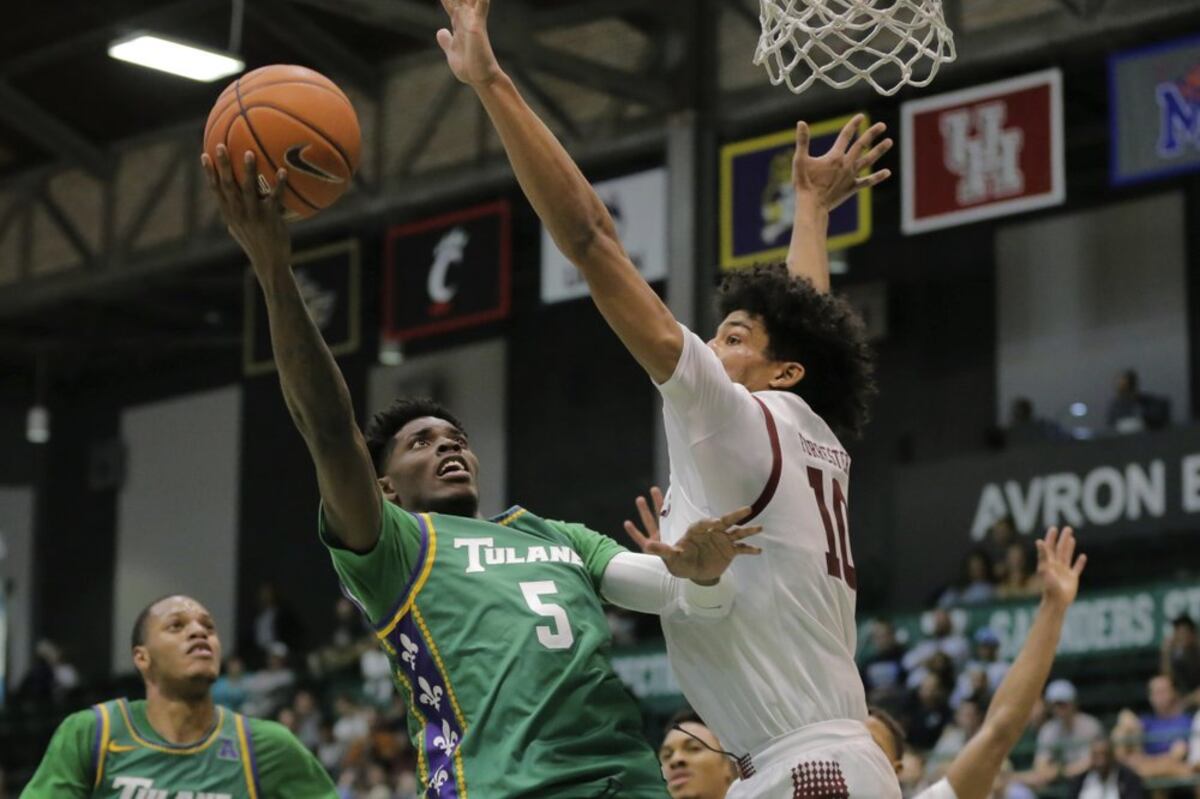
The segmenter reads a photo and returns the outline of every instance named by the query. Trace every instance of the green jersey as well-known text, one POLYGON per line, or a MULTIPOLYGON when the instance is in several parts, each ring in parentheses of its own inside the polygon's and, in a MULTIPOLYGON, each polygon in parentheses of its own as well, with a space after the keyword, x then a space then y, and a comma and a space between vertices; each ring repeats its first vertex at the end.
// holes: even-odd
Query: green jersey
POLYGON ((68 716, 58 728, 36 773, 21 795, 25 799, 234 799, 333 799, 337 794, 331 779, 317 761, 287 729, 273 722, 245 718, 219 706, 213 729, 193 745, 170 744, 154 732, 146 715, 145 702, 117 699, 68 716))
POLYGON ((397 683, 409 699, 409 725, 426 797, 445 799, 590 799, 662 799, 667 794, 657 759, 642 736, 640 711, 610 664, 610 635, 599 594, 603 571, 622 547, 611 539, 579 525, 544 520, 518 507, 491 521, 439 514, 411 514, 384 500, 380 538, 370 553, 357 554, 340 546, 321 528, 345 592, 363 610, 393 663, 397 683))

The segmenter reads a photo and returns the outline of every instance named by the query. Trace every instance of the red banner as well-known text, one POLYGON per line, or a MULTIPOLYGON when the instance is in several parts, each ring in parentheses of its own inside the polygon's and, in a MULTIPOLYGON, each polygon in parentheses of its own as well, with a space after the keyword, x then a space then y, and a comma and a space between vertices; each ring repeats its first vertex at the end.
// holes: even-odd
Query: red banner
POLYGON ((903 231, 912 234, 1060 204, 1065 200, 1061 73, 1054 69, 906 103, 902 107, 902 147, 903 231))

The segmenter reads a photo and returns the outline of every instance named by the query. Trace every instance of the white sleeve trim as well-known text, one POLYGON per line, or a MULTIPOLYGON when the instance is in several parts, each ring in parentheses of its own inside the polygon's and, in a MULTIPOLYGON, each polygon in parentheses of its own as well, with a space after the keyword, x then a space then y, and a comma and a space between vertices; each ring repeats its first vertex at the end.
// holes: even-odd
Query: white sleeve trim
POLYGON ((601 593, 606 599, 619 607, 672 619, 716 620, 727 616, 731 610, 736 590, 731 576, 727 574, 714 586, 702 586, 690 580, 682 580, 670 574, 660 557, 641 553, 623 552, 613 557, 606 568, 601 583, 601 593))

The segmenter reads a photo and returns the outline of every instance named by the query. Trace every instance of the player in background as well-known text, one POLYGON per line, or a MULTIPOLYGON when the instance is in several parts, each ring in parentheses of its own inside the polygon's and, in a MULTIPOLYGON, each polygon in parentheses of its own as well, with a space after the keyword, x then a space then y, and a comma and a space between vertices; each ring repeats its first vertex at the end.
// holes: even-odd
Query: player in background
POLYGON ((677 714, 671 721, 659 749, 659 759, 672 799, 723 799, 732 783, 738 778, 738 767, 721 748, 717 738, 698 715, 688 709, 677 714))
POLYGON ((729 615, 708 628, 662 620, 672 667, 686 698, 729 748, 743 757, 743 778, 733 789, 732 796, 790 795, 815 780, 843 784, 851 797, 899 797, 893 772, 865 729, 866 701, 854 661, 856 576, 847 529, 849 458, 834 431, 859 432, 873 388, 871 353, 861 321, 847 304, 831 296, 825 233, 830 211, 858 189, 884 181, 887 169, 863 176, 890 147, 890 140, 874 141, 885 129, 878 124, 854 141, 862 117, 853 118, 824 157, 809 156, 807 125, 799 124, 793 177, 797 214, 788 262, 733 273, 718 297, 723 321, 708 345, 677 322, 626 255, 607 209, 560 143, 531 110, 495 58, 486 32, 490 0, 442 0, 454 29, 437 33, 453 74, 474 89, 497 131, 524 192, 559 248, 581 272, 601 313, 662 393, 672 481, 659 546, 670 547, 695 520, 750 504, 765 557, 738 559, 729 572, 738 594, 729 615))
MULTIPOLYGON (((949 765, 944 778, 919 794, 916 799, 988 799, 1006 759, 1020 738, 1051 671, 1066 615, 1078 592, 1079 580, 1087 561, 1086 555, 1074 556, 1076 543, 1072 529, 1068 527, 1060 531, 1050 527, 1044 540, 1037 541, 1038 574, 1042 582, 1041 602, 1020 653, 995 692, 981 727, 949 765)), ((872 735, 899 774, 904 742, 885 720, 873 714, 867 723, 872 735)))
POLYGON ((221 644, 212 616, 197 600, 184 596, 169 596, 151 603, 136 617, 131 638, 133 663, 145 682, 146 700, 115 699, 68 716, 58 728, 34 776, 21 795, 25 799, 127 799, 150 796, 175 797, 207 796, 223 799, 336 799, 336 788, 319 762, 284 726, 272 721, 246 718, 214 704, 210 691, 220 672, 221 644))
POLYGON ((401 400, 372 420, 366 437, 358 428, 346 382, 305 306, 290 266, 291 244, 279 201, 288 175, 279 169, 275 189, 265 198, 257 193, 254 154, 244 153, 245 179, 236 184, 225 146, 218 145, 215 165, 206 154, 201 161, 229 231, 245 250, 265 297, 274 354, 285 402, 316 466, 321 502, 318 527, 344 591, 370 621, 408 700, 410 734, 418 754, 418 773, 428 797, 661 798, 666 792, 654 754, 642 735, 640 710, 610 666, 610 636, 600 597, 627 608, 691 620, 728 614, 732 602, 729 582, 719 579, 737 555, 758 552, 741 540, 757 530, 734 525, 749 509, 697 522, 676 546, 648 555, 628 552, 614 541, 581 525, 544 520, 518 506, 490 521, 478 517, 477 462, 462 424, 447 409, 428 401, 401 400))

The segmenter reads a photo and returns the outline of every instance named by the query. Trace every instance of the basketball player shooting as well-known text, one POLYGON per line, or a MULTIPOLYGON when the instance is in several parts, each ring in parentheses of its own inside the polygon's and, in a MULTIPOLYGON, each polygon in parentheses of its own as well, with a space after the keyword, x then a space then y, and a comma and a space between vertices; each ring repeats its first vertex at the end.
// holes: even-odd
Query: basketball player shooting
POLYGON ((672 483, 663 513, 662 545, 672 545, 693 521, 749 504, 765 557, 737 559, 729 571, 738 594, 729 615, 707 628, 662 622, 672 664, 686 698, 731 750, 741 755, 743 777, 730 792, 731 797, 793 796, 795 772, 812 773, 839 789, 830 795, 879 798, 900 796, 890 765, 867 733, 865 694, 854 663, 856 575, 847 530, 849 458, 834 432, 859 433, 873 392, 872 359, 861 322, 847 304, 831 296, 825 235, 829 212, 857 190, 888 178, 886 169, 862 177, 891 146, 877 124, 853 142, 861 117, 851 120, 828 153, 816 159, 808 154, 808 128, 798 125, 794 176, 796 219, 788 263, 761 266, 731 275, 717 298, 723 320, 708 344, 677 322, 626 255, 606 207, 556 138, 531 110, 495 58, 487 34, 488 0, 441 0, 453 24, 437 34, 453 74, 475 90, 499 134, 521 186, 559 248, 584 275, 597 308, 663 394, 672 483))

